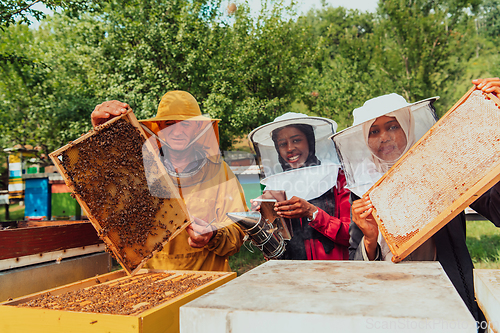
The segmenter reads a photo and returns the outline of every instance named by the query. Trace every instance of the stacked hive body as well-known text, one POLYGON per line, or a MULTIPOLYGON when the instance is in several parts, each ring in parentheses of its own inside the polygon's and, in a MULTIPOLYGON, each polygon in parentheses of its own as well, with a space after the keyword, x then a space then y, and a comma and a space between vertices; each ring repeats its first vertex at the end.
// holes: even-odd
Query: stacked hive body
POLYGON ((393 261, 400 261, 452 219, 500 179, 500 100, 491 94, 485 95, 479 90, 472 89, 418 141, 368 192, 370 198, 374 206, 374 215, 379 227, 393 254, 393 261))
POLYGON ((73 142, 50 154, 51 158, 100 236, 128 274, 132 274, 167 243, 187 226, 189 222, 188 214, 185 205, 157 156, 157 151, 148 139, 131 111, 121 116, 115 118, 73 142), (155 179, 153 185, 147 180, 155 179))
POLYGON ((170 271, 140 270, 132 276, 128 276, 121 270, 61 287, 6 302, 0 306, 0 331, 5 333, 10 332, 48 332, 53 333, 62 332, 114 332, 118 333, 135 332, 149 333, 158 332, 179 332, 179 307, 236 277, 236 273, 219 272, 170 271))

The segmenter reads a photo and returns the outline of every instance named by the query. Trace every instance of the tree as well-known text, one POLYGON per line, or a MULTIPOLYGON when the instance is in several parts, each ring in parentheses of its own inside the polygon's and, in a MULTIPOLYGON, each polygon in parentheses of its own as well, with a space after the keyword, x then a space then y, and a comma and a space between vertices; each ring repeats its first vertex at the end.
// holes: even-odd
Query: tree
POLYGON ((498 0, 484 0, 476 10, 472 11, 468 14, 467 20, 463 20, 457 29, 461 34, 468 35, 468 40, 467 45, 464 45, 455 51, 460 53, 460 64, 464 69, 459 73, 450 78, 446 84, 446 88, 439 92, 441 96, 440 104, 445 105, 442 111, 443 113, 449 109, 472 85, 471 80, 476 78, 497 77, 500 75, 500 58, 498 50, 499 40, 499 36, 495 31, 497 24, 498 11, 500 8, 498 0))
POLYGON ((478 28, 487 36, 496 40, 500 34, 500 0, 484 0, 480 7, 479 16, 477 20, 478 28))
POLYGON ((470 1, 463 0, 457 1, 399 0, 384 0, 379 3, 378 13, 380 20, 375 31, 379 46, 376 61, 381 71, 385 74, 387 83, 390 90, 400 93, 409 101, 413 102, 434 95, 438 92, 446 90, 448 81, 457 76, 464 70, 463 64, 468 57, 459 51, 467 46, 467 41, 473 34, 469 31, 460 28, 467 27, 468 18, 466 8, 476 9, 478 1, 474 0, 470 1))
POLYGON ((234 19, 230 19, 219 11, 219 2, 199 1, 188 2, 177 0, 167 2, 150 0, 141 1, 132 0, 125 2, 110 2, 94 20, 101 23, 104 35, 86 46, 94 49, 93 70, 89 73, 99 100, 116 99, 130 103, 139 119, 153 116, 160 99, 168 90, 179 89, 188 91, 194 95, 202 106, 202 110, 221 120, 221 149, 228 149, 232 144, 234 137, 246 134, 255 127, 285 112, 297 97, 297 82, 311 61, 307 30, 297 27, 291 19, 284 19, 283 12, 293 10, 276 3, 269 14, 262 13, 258 18, 250 17, 248 7, 242 6, 236 11, 234 19))
POLYGON ((96 102, 92 89, 92 85, 88 83, 86 71, 91 62, 83 58, 76 52, 71 52, 79 42, 72 32, 67 30, 64 38, 60 35, 51 33, 58 30, 58 26, 55 22, 52 26, 35 31, 31 30, 25 25, 9 26, 7 35, 3 35, 0 41, 0 50, 10 49, 33 63, 43 63, 43 65, 37 66, 15 61, 0 64, 0 73, 2 77, 0 84, 0 128, 2 135, 3 147, 11 147, 17 144, 37 146, 43 147, 39 154, 46 154, 76 138, 84 131, 89 129, 90 125, 88 120, 91 109, 96 102))
POLYGON ((91 1, 77 0, 73 1, 53 0, 34 0, 30 1, 20 0, 2 0, 0 3, 0 29, 4 30, 7 27, 15 23, 30 24, 30 16, 39 21, 47 16, 42 10, 35 9, 34 6, 38 3, 43 4, 48 9, 54 11, 57 9, 64 9, 73 14, 77 14, 79 12, 94 9, 99 5, 100 1, 91 1))
POLYGON ((217 23, 217 7, 206 1, 192 1, 188 2, 177 0, 167 2, 151 0, 140 1, 132 0, 124 2, 109 2, 99 15, 92 16, 95 23, 102 22, 101 31, 95 31, 97 37, 85 45, 94 53, 93 69, 89 75, 96 86, 97 98, 101 100, 116 99, 124 101, 130 104, 139 118, 149 117, 153 115, 163 94, 170 90, 178 89, 190 91, 199 100, 208 94, 206 74, 209 67, 210 47, 211 26, 217 23))
POLYGON ((286 7, 280 2, 263 0, 263 11, 256 17, 251 15, 248 6, 241 5, 227 14, 220 12, 220 0, 161 0, 127 0, 103 2, 73 2, 87 7, 85 11, 74 10, 60 2, 66 9, 45 20, 39 30, 30 29, 24 24, 4 23, 5 34, 0 35, 0 70, 3 78, 0 84, 0 139, 4 146, 19 143, 43 145, 46 153, 76 138, 90 127, 89 116, 95 105, 105 100, 116 99, 129 103, 140 120, 153 116, 163 94, 174 89, 186 90, 194 95, 202 107, 202 111, 220 119, 221 150, 229 149, 235 139, 247 134, 256 127, 292 110, 334 119, 342 129, 352 124, 351 112, 369 98, 392 92, 400 93, 411 101, 440 94, 446 103, 455 101, 457 81, 469 83, 467 65, 474 56, 488 54, 492 64, 481 66, 479 73, 490 73, 498 62, 496 36, 488 30, 490 17, 495 17, 495 0, 486 0, 481 8, 479 0, 380 0, 378 14, 372 14, 325 6, 297 19, 294 3, 286 7), (475 48, 469 46, 470 40, 476 44, 475 48))
POLYGON ((303 94, 301 99, 315 115, 332 118, 339 124, 339 128, 348 127, 352 122, 352 110, 361 105, 366 99, 380 95, 383 90, 384 85, 379 78, 373 59, 373 55, 377 46, 373 37, 375 24, 373 13, 361 13, 355 10, 347 10, 342 7, 325 7, 319 10, 310 11, 306 17, 299 19, 298 24, 308 24, 315 27, 315 38, 317 42, 317 51, 320 55, 316 58, 322 60, 314 64, 302 79, 303 85, 303 94))
MULTIPOLYGON (((0 3, 0 31, 5 32, 8 27, 14 24, 24 24, 29 25, 31 17, 39 22, 47 16, 45 12, 35 8, 35 4, 43 4, 49 10, 54 11, 59 9, 64 10, 67 15, 78 17, 82 12, 98 10, 102 1, 98 0, 91 1, 81 0, 66 1, 60 0, 34 0, 30 1, 20 0, 2 0, 0 3)), ((6 50, 0 54, 0 63, 11 63, 24 64, 34 66, 38 63, 33 63, 27 58, 10 50, 6 50)))
POLYGON ((211 92, 203 104, 212 116, 222 119, 221 147, 226 150, 231 146, 234 138, 246 135, 255 128, 290 110, 294 102, 300 98, 300 82, 310 66, 316 61, 317 54, 311 36, 311 26, 298 25, 291 18, 294 14, 295 3, 286 8, 280 3, 276 3, 269 10, 263 2, 263 8, 258 17, 254 18, 250 15, 248 7, 240 6, 235 13, 234 24, 223 28, 215 35, 221 42, 211 62, 210 75, 211 92))

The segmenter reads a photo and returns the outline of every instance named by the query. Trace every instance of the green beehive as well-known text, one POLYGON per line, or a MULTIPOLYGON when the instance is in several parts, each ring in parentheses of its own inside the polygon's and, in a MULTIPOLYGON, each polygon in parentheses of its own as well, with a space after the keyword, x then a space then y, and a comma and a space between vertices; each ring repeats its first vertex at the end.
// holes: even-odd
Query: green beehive
POLYGON ((66 185, 62 180, 60 181, 51 181, 51 212, 52 220, 79 220, 81 217, 81 208, 77 200, 72 197, 70 189, 66 185))

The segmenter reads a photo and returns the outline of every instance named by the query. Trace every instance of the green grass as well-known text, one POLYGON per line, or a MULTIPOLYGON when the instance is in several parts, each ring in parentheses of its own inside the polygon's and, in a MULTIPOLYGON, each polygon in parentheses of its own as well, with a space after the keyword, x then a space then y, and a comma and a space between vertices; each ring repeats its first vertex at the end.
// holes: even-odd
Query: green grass
POLYGON ((477 221, 467 221, 467 237, 466 242, 475 268, 482 269, 500 269, 500 228, 495 227, 489 220, 479 220, 477 221))
MULTIPOLYGON (((232 271, 237 272, 238 276, 261 264, 265 262, 264 256, 260 250, 253 246, 253 253, 248 250, 245 246, 242 246, 239 252, 229 258, 229 264, 232 271)), ((248 241, 246 243, 248 246, 248 241)))
MULTIPOLYGON (((19 204, 13 204, 15 205, 10 205, 9 210, 9 220, 14 221, 20 221, 24 220, 24 206, 20 206, 19 204)), ((6 221, 5 216, 5 207, 4 205, 0 205, 0 221, 6 221)))

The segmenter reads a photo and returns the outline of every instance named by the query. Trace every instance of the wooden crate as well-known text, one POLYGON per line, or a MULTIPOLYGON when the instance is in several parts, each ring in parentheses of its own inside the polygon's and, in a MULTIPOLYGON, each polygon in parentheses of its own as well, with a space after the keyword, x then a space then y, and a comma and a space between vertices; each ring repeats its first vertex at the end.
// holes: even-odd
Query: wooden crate
MULTIPOLYGON (((132 276, 128 276, 123 270, 106 274, 61 287, 9 301, 0 304, 0 332, 7 333, 37 332, 44 333, 79 333, 96 333, 113 332, 120 333, 135 332, 139 333, 174 332, 179 332, 179 307, 200 296, 235 278, 237 273, 223 272, 177 271, 146 270, 142 269, 132 276), (139 310, 134 315, 71 311, 63 309, 78 304, 82 306, 102 308, 104 304, 111 302, 115 299, 104 292, 100 298, 85 297, 72 303, 68 301, 62 309, 49 309, 25 306, 48 293, 55 297, 66 297, 70 294, 74 301, 79 293, 84 292, 91 293, 102 292, 104 288, 117 287, 118 283, 123 290, 128 287, 131 291, 124 291, 122 299, 136 305, 139 310), (139 306, 144 302, 139 298, 141 291, 135 288, 140 285, 147 287, 152 293, 161 294, 156 290, 159 283, 168 283, 170 280, 180 292, 172 298, 150 309, 141 311, 139 306), (160 275, 170 275, 163 280, 149 281, 160 275), (182 279, 186 280, 180 283, 182 279)), ((162 293, 168 296, 168 292, 162 293)))
POLYGON ((131 110, 126 114, 116 117, 49 155, 68 186, 102 239, 120 264, 128 274, 133 274, 141 268, 143 264, 186 227, 191 222, 185 205, 158 157, 158 150, 147 137, 131 110), (153 186, 156 193, 150 192, 153 186))
POLYGON ((500 101, 494 94, 485 94, 473 87, 367 192, 374 207, 373 215, 393 255, 393 261, 398 262, 402 260, 492 186, 500 180, 500 101))

